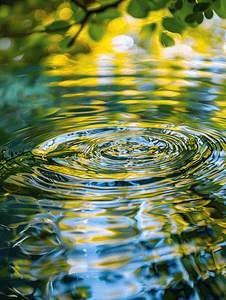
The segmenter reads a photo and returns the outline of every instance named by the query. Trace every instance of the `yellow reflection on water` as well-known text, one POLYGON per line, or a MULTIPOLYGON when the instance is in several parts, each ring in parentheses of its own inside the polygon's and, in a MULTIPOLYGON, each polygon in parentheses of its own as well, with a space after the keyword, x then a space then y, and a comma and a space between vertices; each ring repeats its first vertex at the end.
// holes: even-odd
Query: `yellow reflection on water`
POLYGON ((98 263, 97 263, 92 266, 107 269, 113 269, 123 267, 121 266, 128 264, 131 258, 122 258, 121 255, 115 256, 117 255, 115 255, 106 260, 102 260, 100 259, 98 263))

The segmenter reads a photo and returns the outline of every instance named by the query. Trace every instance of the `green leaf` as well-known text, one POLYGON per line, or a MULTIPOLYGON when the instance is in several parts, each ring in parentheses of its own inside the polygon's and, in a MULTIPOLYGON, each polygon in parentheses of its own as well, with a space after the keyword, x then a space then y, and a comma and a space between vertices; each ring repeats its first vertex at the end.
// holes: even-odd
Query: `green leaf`
POLYGON ((2 5, 0 8, 0 18, 4 18, 8 17, 8 16, 10 12, 10 8, 6 5, 2 5))
POLYGON ((167 30, 174 33, 178 33, 180 34, 185 30, 186 26, 182 23, 178 21, 174 18, 165 18, 163 21, 163 27, 167 30))
POLYGON ((200 14, 197 14, 196 21, 199 25, 200 24, 203 22, 204 17, 202 13, 198 13, 200 14))
POLYGON ((182 0, 178 0, 176 4, 175 3, 175 7, 178 11, 179 10, 182 8, 183 4, 182 0))
POLYGON ((162 33, 160 39, 161 44, 165 47, 170 47, 174 45, 175 45, 175 41, 170 36, 163 32, 162 33))
POLYGON ((204 13, 206 18, 209 19, 211 19, 213 16, 213 11, 210 9, 209 9, 204 13))
POLYGON ((68 46, 72 39, 72 38, 68 36, 62 40, 59 44, 60 47, 63 52, 68 49, 68 46))
POLYGON ((77 12, 79 8, 75 3, 71 2, 70 5, 73 12, 76 13, 77 12))
POLYGON ((97 17, 102 20, 110 20, 108 19, 112 20, 121 16, 120 12, 116 9, 118 8, 112 8, 114 7, 110 8, 109 8, 104 11, 97 14, 97 17))
POLYGON ((145 1, 148 5, 150 11, 154 11, 159 10, 165 7, 169 1, 170 0, 148 0, 150 1, 145 1))
POLYGON ((212 6, 212 8, 220 18, 225 19, 226 19, 226 1, 224 0, 218 0, 217 2, 216 0, 212 6))
POLYGON ((55 34, 56 32, 61 34, 65 33, 69 29, 70 25, 67 21, 65 21, 61 20, 63 21, 55 21, 50 25, 45 28, 48 30, 49 30, 51 31, 47 33, 51 33, 55 34))
POLYGON ((201 3, 196 4, 193 9, 193 10, 195 13, 198 12, 202 12, 206 11, 209 7, 210 3, 201 2, 201 3))
POLYGON ((127 8, 127 12, 133 17, 136 18, 146 18, 148 16, 149 12, 150 9, 147 1, 145 0, 132 0, 129 4, 127 8))
POLYGON ((202 3, 202 5, 200 9, 201 12, 203 12, 207 10, 209 8, 210 4, 211 3, 204 3, 206 2, 202 3))
POLYGON ((82 22, 86 15, 85 11, 80 9, 79 9, 75 15, 74 14, 74 19, 76 23, 78 23, 82 22))
POLYGON ((95 23, 91 24, 91 25, 89 29, 89 34, 92 39, 97 42, 99 42, 102 38, 105 32, 103 26, 100 24, 95 23))
POLYGON ((70 24, 66 21, 62 20, 58 21, 55 21, 50 25, 45 28, 48 29, 55 29, 65 27, 69 25, 70 24))
POLYGON ((157 28, 157 24, 155 23, 149 23, 151 24, 147 24, 143 26, 140 33, 146 35, 146 37, 148 37, 152 36, 155 32, 157 28))
POLYGON ((186 22, 188 23, 192 23, 196 21, 197 15, 198 14, 193 13, 195 14, 189 14, 185 19, 186 22))
MULTIPOLYGON (((184 0, 182 9, 178 10, 174 10, 172 13, 174 17, 179 23, 184 24, 185 27, 187 27, 188 23, 185 19, 190 15, 194 15, 193 8, 195 5, 194 3, 190 3, 187 1, 185 1, 184 0)), ((190 23, 189 25, 191 26, 190 23)), ((172 7, 173 9, 173 6, 172 7)), ((192 25, 193 27, 193 24, 192 25)))

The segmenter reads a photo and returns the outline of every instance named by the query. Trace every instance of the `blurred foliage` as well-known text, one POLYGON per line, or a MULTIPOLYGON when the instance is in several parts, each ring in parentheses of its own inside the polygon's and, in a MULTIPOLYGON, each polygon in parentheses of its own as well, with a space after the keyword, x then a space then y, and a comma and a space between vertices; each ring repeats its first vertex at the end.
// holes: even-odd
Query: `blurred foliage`
POLYGON ((226 4, 225 0, 160 0, 156 1, 148 0, 73 0, 69 1, 55 0, 48 0, 44 1, 36 0, 2 0, 0 4, 0 63, 3 64, 7 63, 13 59, 29 65, 37 63, 43 58, 55 53, 66 53, 73 55, 80 53, 89 53, 93 46, 110 32, 114 32, 115 20, 120 24, 124 20, 129 17, 133 22, 140 21, 140 35, 141 43, 138 45, 144 48, 148 41, 142 43, 145 38, 149 40, 156 34, 160 43, 159 46, 170 47, 174 45, 177 38, 177 34, 182 34, 189 28, 197 28, 205 19, 210 20, 216 14, 221 18, 226 19, 226 4))

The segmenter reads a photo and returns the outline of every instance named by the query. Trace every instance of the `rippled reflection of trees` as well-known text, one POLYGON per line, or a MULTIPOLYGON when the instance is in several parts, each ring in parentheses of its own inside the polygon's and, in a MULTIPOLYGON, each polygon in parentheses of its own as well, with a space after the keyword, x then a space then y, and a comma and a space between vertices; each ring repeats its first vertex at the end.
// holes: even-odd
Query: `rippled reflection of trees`
MULTIPOLYGON (((94 100, 98 100, 101 96, 75 97, 71 99, 62 100, 61 96, 73 93, 75 88, 77 92, 93 90, 84 86, 78 87, 74 86, 64 88, 54 87, 46 89, 46 100, 51 93, 52 98, 47 102, 33 96, 28 97, 31 107, 16 100, 14 105, 3 104, 1 113, 6 123, 2 127, 3 135, 1 163, 0 240, 0 293, 1 299, 9 299, 13 295, 18 299, 67 299, 87 299, 92 296, 92 282, 87 280, 88 273, 76 274, 69 274, 68 257, 80 257, 84 255, 76 245, 70 244, 69 238, 63 240, 60 233, 61 229, 59 224, 62 218, 67 218, 70 208, 66 209, 60 200, 56 203, 50 200, 45 192, 38 192, 38 187, 27 191, 22 185, 18 191, 18 185, 7 181, 8 177, 15 176, 19 173, 29 173, 35 159, 30 150, 40 142, 37 137, 48 131, 58 131, 66 122, 68 115, 72 119, 78 116, 85 119, 90 112, 70 108, 75 100, 82 105, 89 104, 94 100), (23 131, 16 132, 23 127, 28 127, 26 133, 28 145, 20 143, 23 131), (16 110, 19 122, 12 123, 16 126, 9 127, 16 110), (52 113, 51 108, 57 106, 60 110, 52 113), (22 114, 27 108, 27 115, 22 114), (34 105, 38 100, 38 107, 34 105)), ((142 229, 137 228, 136 217, 140 203, 134 205, 132 210, 129 205, 124 211, 133 225, 128 224, 112 231, 122 244, 115 245, 103 244, 97 252, 98 258, 104 258, 107 263, 113 252, 123 258, 127 252, 132 257, 128 264, 140 259, 141 265, 134 267, 134 276, 143 288, 136 297, 131 295, 130 299, 179 299, 225 299, 225 279, 225 189, 222 174, 214 178, 210 177, 199 180, 194 175, 186 176, 188 169, 175 175, 183 177, 184 182, 189 179, 190 183, 177 189, 174 201, 162 204, 158 203, 158 195, 154 196, 147 205, 148 218, 153 219, 159 225, 156 235, 139 239, 142 229), (162 249, 171 255, 163 257, 162 249), (136 239, 130 240, 134 235, 136 239)), ((100 104, 106 108, 96 114, 117 121, 118 113, 122 112, 133 117, 135 121, 158 119, 178 124, 183 123, 195 125, 200 122, 207 126, 212 124, 220 130, 222 119, 212 120, 216 115, 222 118, 221 111, 217 110, 219 102, 223 102, 224 88, 200 77, 196 87, 184 87, 177 99, 176 110, 171 96, 154 94, 150 91, 140 96, 132 95, 129 102, 122 102, 128 99, 128 95, 116 94, 105 96, 106 104, 100 104), (144 105, 141 100, 147 100, 144 105), (213 87, 215 92, 210 91, 213 87)), ((110 286, 118 286, 127 279, 119 267, 118 269, 98 272, 99 280, 110 286)), ((136 82, 126 87, 120 84, 96 87, 96 91, 103 92, 107 89, 117 92, 128 89, 141 91, 145 86, 138 87, 136 82)), ((63 180, 65 179, 50 171, 42 174, 52 180, 63 180)), ((169 90, 169 86, 156 85, 152 86, 153 91, 169 90)), ((107 211, 111 216, 120 214, 116 209, 109 207, 107 211)), ((125 190, 128 186, 128 182, 122 180, 125 190)), ((10 79, 8 88, 13 87, 12 79, 10 79)), ((71 218, 80 219, 72 214, 71 218)), ((142 80, 146 78, 144 72, 142 80)), ((149 230, 151 236, 153 228, 149 230)))
MULTIPOLYGON (((143 256, 147 258, 135 272, 137 279, 143 284, 143 290, 139 296, 131 299, 192 299, 196 296, 200 299, 224 299, 225 293, 225 278, 224 274, 225 264, 225 235, 224 231, 225 205, 219 197, 199 194, 195 195, 193 190, 192 197, 197 199, 194 204, 186 202, 173 203, 163 206, 157 204, 150 211, 150 217, 154 212, 155 220, 162 224, 158 236, 149 238, 145 240, 140 239, 136 242, 116 246, 106 245, 102 246, 98 254, 100 258, 107 257, 112 254, 118 254, 132 253, 137 257, 143 256), (170 249, 174 249, 171 256, 167 258, 157 258, 155 252, 170 249), (178 228, 175 234, 172 225, 176 220, 178 228), (190 205, 193 209, 189 210, 183 209, 190 205), (166 214, 171 210, 171 216, 166 214)), ((58 224, 67 212, 59 205, 54 205, 49 201, 37 201, 31 198, 20 198, 12 196, 5 196, 2 192, 1 201, 1 229, 0 269, 1 283, 0 290, 2 299, 8 299, 13 295, 18 299, 48 299, 48 294, 54 299, 87 299, 92 295, 92 286, 87 285, 86 273, 68 275, 69 268, 66 261, 68 256, 79 256, 79 250, 74 249, 66 242, 61 240, 58 224)), ((118 269, 111 271, 103 271, 99 278, 108 284, 115 282, 119 284, 123 279, 123 272, 118 269)), ((136 211, 130 217, 135 217, 136 211)))

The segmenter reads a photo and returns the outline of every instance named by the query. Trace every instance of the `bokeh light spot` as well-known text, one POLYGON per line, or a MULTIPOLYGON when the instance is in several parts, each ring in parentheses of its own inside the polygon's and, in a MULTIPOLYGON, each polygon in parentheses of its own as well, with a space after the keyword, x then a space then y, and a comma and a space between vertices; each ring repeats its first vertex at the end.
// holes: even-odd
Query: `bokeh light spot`
POLYGON ((7 5, 2 5, 0 9, 0 18, 5 18, 9 15, 10 9, 7 5))
POLYGON ((36 10, 34 14, 34 18, 38 21, 42 21, 46 16, 46 12, 43 10, 36 10))
POLYGON ((2 38, 0 41, 0 50, 7 50, 11 47, 12 43, 10 39, 8 38, 2 38))
POLYGON ((60 15, 60 18, 64 20, 68 20, 72 17, 73 13, 73 11, 69 8, 63 8, 60 12, 59 17, 60 15))
POLYGON ((113 50, 117 52, 123 52, 127 50, 132 47, 133 47, 134 43, 134 41, 132 37, 125 35, 118 35, 112 39, 113 50))

